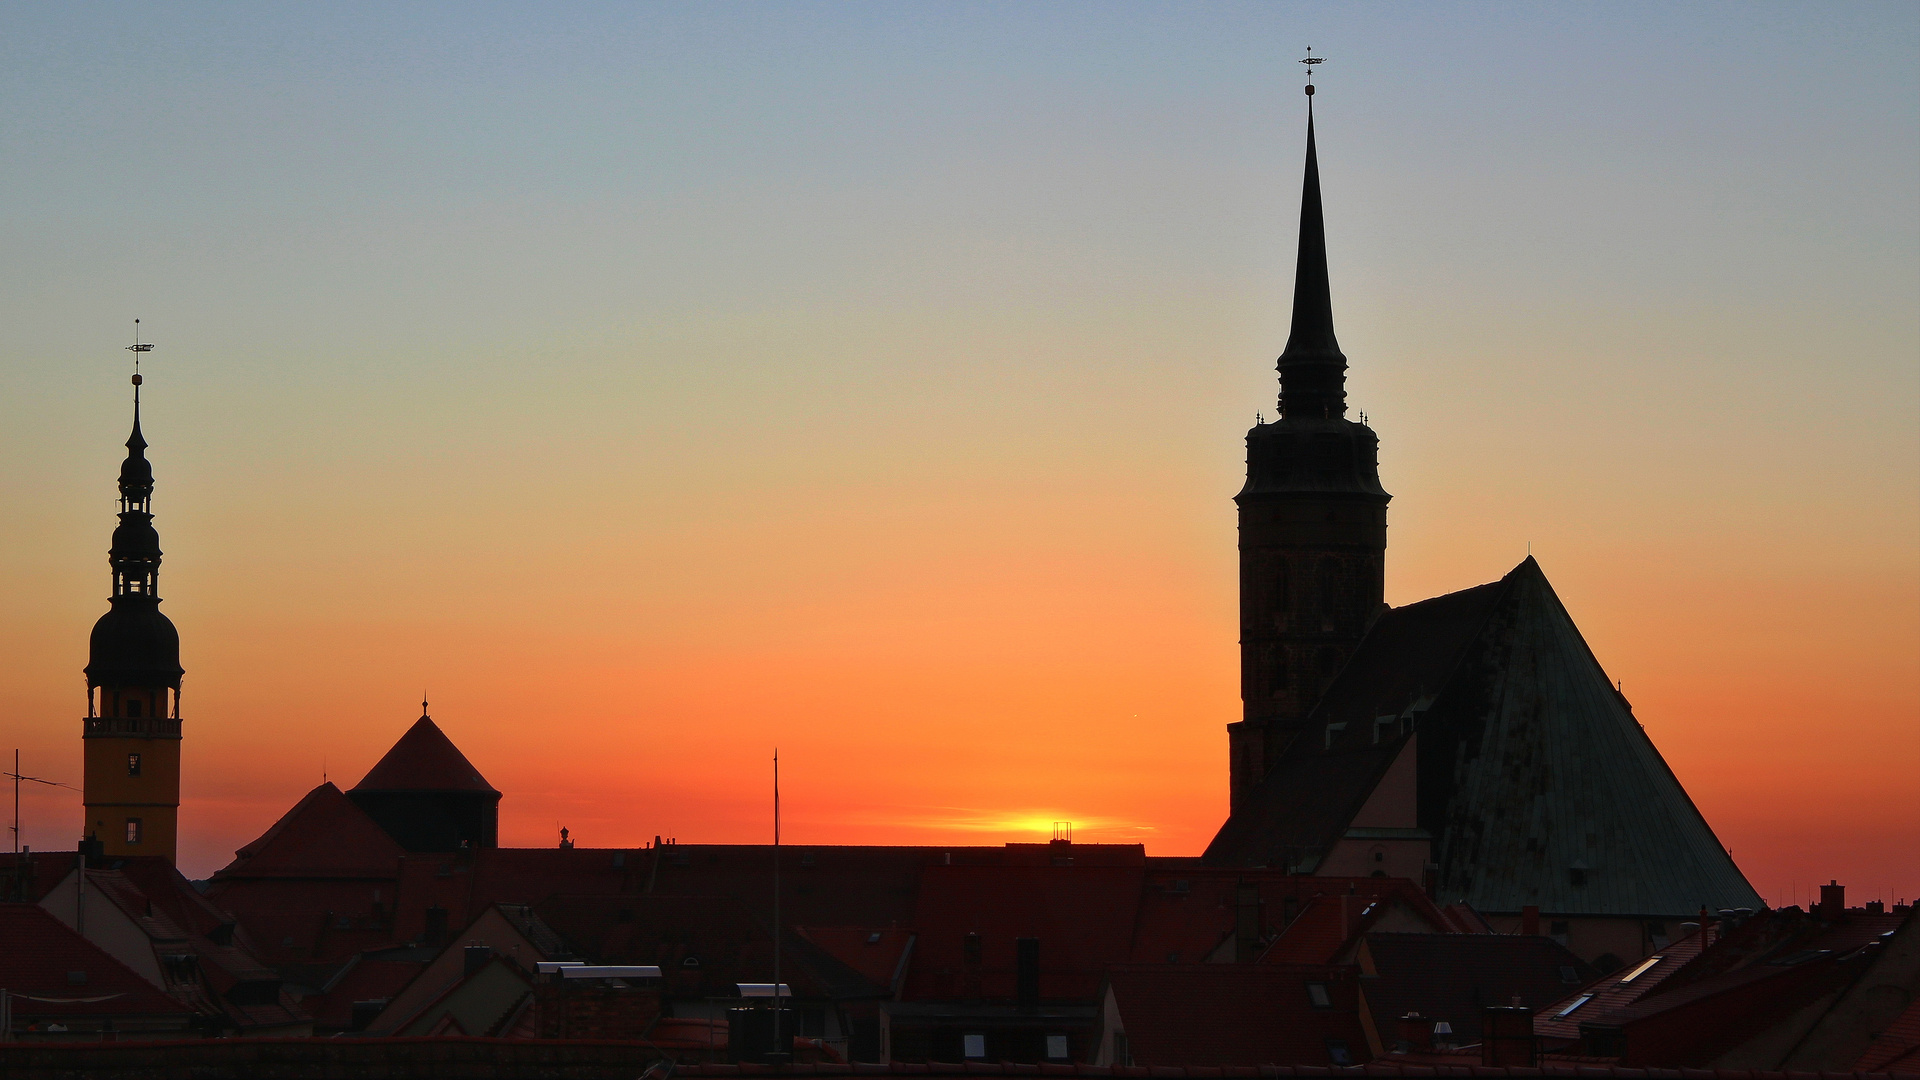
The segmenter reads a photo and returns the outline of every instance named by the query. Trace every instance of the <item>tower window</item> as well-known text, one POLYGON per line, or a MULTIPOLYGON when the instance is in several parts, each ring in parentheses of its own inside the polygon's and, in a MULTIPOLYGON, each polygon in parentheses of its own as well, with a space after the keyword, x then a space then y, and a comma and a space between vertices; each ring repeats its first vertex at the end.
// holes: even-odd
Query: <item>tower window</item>
POLYGON ((127 818, 125 824, 126 844, 137 844, 141 842, 142 834, 142 820, 138 818, 127 818))
POLYGON ((141 702, 136 698, 130 698, 125 703, 124 708, 126 716, 132 718, 139 718, 141 715, 141 702))
POLYGON ((139 777, 141 774, 141 755, 138 753, 128 753, 127 760, 128 775, 131 777, 139 777))

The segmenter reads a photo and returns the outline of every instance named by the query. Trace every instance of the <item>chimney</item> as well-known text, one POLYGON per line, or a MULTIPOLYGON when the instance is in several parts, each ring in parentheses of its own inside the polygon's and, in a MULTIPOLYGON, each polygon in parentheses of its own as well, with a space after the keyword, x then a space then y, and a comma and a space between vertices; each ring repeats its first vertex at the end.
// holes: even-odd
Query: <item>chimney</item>
POLYGON ((1260 899, 1257 885, 1241 881, 1236 888, 1235 961, 1241 963, 1252 963, 1256 958, 1256 952, 1261 940, 1260 913, 1260 899))
POLYGON ((1538 936, 1540 932, 1540 909, 1538 905, 1525 905, 1522 909, 1521 935, 1526 936, 1538 936))
POLYGON ((1025 1010, 1037 1009, 1039 1004, 1040 942, 1037 937, 1022 937, 1015 940, 1016 952, 1016 996, 1018 1008, 1025 1010))
POLYGON ((1396 1052, 1408 1052, 1432 1050, 1433 1036, 1433 1023, 1431 1019, 1423 1017, 1418 1011, 1410 1012, 1399 1018, 1397 1035, 1396 1052))
POLYGON ((1523 1006, 1488 1007, 1484 1010, 1482 1022, 1482 1064, 1490 1066, 1512 1066, 1531 1067, 1536 1065, 1532 1011, 1523 1006))
POLYGON ((464 961, 463 978, 469 978, 488 964, 492 957, 492 949, 485 945, 470 945, 465 947, 463 951, 464 961))
POLYGON ((1830 879, 1830 884, 1820 886, 1820 900, 1816 910, 1823 918, 1838 919, 1845 911, 1845 887, 1830 879))

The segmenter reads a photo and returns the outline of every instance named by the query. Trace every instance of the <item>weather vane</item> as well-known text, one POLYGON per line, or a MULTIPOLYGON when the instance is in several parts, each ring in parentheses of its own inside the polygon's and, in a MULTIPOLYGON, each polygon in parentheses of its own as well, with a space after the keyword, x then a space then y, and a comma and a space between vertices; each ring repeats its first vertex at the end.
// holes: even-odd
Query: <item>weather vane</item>
POLYGON ((135 343, 126 348, 135 354, 135 370, 133 376, 133 383, 137 386, 142 382, 139 370, 139 363, 141 355, 154 349, 153 343, 140 343, 140 319, 135 318, 135 343))
POLYGON ((1298 62, 1307 65, 1307 84, 1305 88, 1305 93, 1310 96, 1315 93, 1312 77, 1315 66, 1326 62, 1326 57, 1313 57, 1311 47, 1307 47, 1307 57, 1298 62))

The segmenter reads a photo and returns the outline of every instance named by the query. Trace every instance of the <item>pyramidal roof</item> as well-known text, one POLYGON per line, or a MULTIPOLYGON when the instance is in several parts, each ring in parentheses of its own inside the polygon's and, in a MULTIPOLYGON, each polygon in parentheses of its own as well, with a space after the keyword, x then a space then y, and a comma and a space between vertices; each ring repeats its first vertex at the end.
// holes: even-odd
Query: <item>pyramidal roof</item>
POLYGON ((423 715, 351 791, 458 791, 499 795, 429 716, 423 715))
POLYGON ((1531 556, 1499 581, 1383 613, 1315 708, 1306 729, 1209 845, 1205 858, 1212 864, 1311 868, 1338 841, 1408 739, 1418 738, 1418 825, 1432 836, 1438 899, 1463 900, 1480 911, 1511 912, 1531 903, 1557 913, 1674 916, 1709 908, 1761 906, 1758 898, 1607 676, 1531 556), (1378 718, 1411 720, 1412 734, 1374 741, 1378 718))

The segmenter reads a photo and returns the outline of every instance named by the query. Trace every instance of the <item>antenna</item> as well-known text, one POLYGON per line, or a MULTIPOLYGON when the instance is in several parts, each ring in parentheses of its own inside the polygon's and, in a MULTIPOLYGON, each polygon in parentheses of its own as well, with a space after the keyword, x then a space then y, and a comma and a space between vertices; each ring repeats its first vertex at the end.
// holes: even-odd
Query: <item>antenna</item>
POLYGON ((73 790, 81 790, 68 784, 39 777, 23 775, 20 771, 20 752, 17 747, 14 752, 14 766, 13 771, 3 774, 13 781, 13 799, 14 805, 13 824, 9 827, 13 837, 13 852, 17 856, 20 850, 20 786, 22 782, 30 782, 73 790))
POLYGON ((776 747, 773 755, 774 865, 773 881, 774 885, 773 922, 774 947, 773 988, 773 1048, 773 1062, 785 1062, 789 1056, 789 1048, 783 1047, 781 1039, 781 988, 782 928, 780 906, 780 814, 778 752, 776 747))

